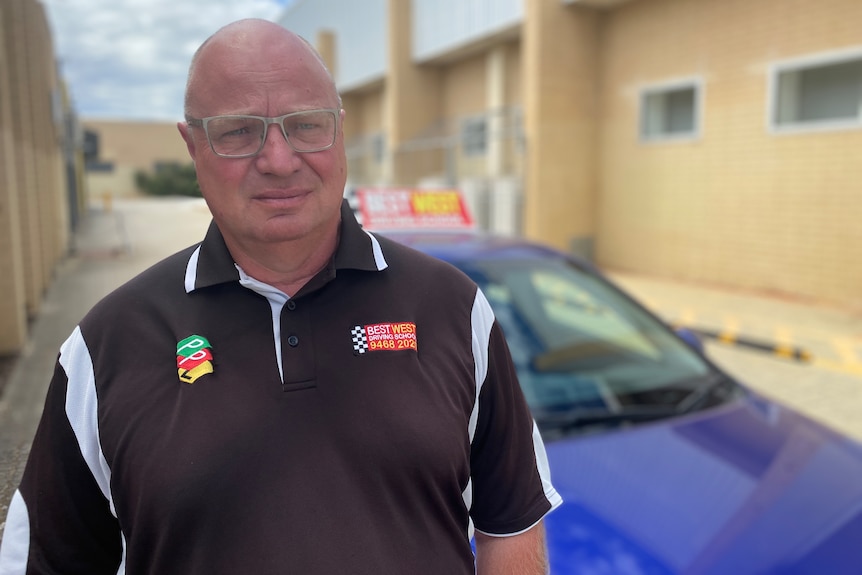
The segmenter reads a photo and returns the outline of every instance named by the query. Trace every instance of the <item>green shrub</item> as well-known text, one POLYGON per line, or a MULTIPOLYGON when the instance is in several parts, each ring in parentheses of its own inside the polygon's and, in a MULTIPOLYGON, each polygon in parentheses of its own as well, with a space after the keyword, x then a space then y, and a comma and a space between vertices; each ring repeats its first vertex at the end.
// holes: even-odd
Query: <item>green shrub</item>
POLYGON ((153 172, 149 172, 142 170, 137 171, 134 176, 136 187, 147 195, 160 196, 181 196, 202 197, 196 177, 194 165, 190 163, 185 165, 171 163, 159 164, 153 172))

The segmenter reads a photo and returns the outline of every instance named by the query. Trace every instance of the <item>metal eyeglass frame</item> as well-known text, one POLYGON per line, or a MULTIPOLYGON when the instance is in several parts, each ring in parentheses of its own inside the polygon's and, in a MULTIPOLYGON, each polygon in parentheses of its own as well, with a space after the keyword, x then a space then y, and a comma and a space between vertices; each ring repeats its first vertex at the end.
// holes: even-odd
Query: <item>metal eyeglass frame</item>
POLYGON ((186 123, 192 127, 202 127, 206 136, 211 149, 216 156, 234 159, 252 157, 258 155, 265 145, 269 124, 278 124, 286 141, 291 148, 298 153, 309 153, 327 150, 333 146, 337 138, 339 109, 313 109, 294 112, 275 117, 269 117, 239 114, 214 116, 202 118, 196 118, 186 115, 186 123), (249 118, 263 120, 264 128, 258 149, 252 153, 235 155, 229 154, 228 155, 217 152, 214 147, 208 131, 208 123, 212 120, 226 118, 249 118), (327 145, 311 149, 297 149, 291 140, 284 127, 284 120, 290 117, 316 112, 323 112, 332 113, 334 120, 334 126, 331 141, 327 145))

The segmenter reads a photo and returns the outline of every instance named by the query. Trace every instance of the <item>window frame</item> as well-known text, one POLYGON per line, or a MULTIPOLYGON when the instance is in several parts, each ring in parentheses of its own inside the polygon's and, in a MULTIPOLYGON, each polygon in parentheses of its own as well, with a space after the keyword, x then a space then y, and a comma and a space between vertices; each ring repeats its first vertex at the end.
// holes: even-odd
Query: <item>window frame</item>
POLYGON ((113 174, 116 170, 116 166, 114 160, 106 160, 95 159, 85 162, 84 171, 89 174, 113 174))
POLYGON ((477 115, 462 117, 460 124, 460 131, 459 136, 461 151, 461 155, 466 158, 481 158, 487 156, 489 148, 489 124, 487 115, 482 114, 477 115), (473 145, 468 146, 468 142, 475 145, 475 140, 468 137, 474 134, 468 134, 469 130, 475 126, 481 125, 483 137, 481 150, 476 149, 473 145))
POLYGON ((688 142, 700 140, 702 136, 704 101, 704 82, 701 76, 691 76, 647 84, 638 89, 638 105, 637 128, 639 142, 646 144, 653 144, 677 142, 688 142), (652 95, 665 94, 689 88, 694 90, 692 131, 683 133, 666 133, 650 135, 645 132, 645 116, 647 108, 647 98, 652 95))
POLYGON ((384 132, 380 131, 370 135, 369 138, 369 145, 371 149, 370 156, 374 165, 382 165, 386 156, 386 136, 384 132))
POLYGON ((862 46, 844 50, 816 53, 794 58, 777 61, 770 64, 768 69, 767 110, 766 122, 768 132, 777 135, 852 130, 862 129, 862 102, 856 119, 835 119, 804 121, 780 124, 777 119, 780 78, 781 74, 825 67, 832 65, 857 61, 862 62, 862 46))

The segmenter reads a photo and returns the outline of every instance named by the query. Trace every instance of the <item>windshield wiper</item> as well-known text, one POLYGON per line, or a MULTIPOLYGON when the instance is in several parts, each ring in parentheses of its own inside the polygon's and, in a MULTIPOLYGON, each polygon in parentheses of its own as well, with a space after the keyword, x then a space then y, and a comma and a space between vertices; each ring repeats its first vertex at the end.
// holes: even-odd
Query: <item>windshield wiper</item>
POLYGON ((540 409, 534 410, 536 422, 542 431, 563 434, 572 430, 599 426, 610 427, 639 423, 673 417, 693 412, 704 406, 705 402, 719 394, 723 397, 730 391, 736 388, 736 383, 726 375, 720 372, 712 372, 698 382, 697 387, 676 404, 636 404, 597 408, 576 406, 560 409, 540 409))
POLYGON ((622 406, 614 409, 573 407, 569 409, 557 410, 538 410, 535 415, 537 424, 542 431, 553 431, 561 433, 575 429, 596 426, 618 426, 630 423, 638 423, 671 417, 678 414, 675 406, 649 405, 622 406))
POLYGON ((735 388, 736 384, 732 379, 725 374, 717 371, 710 373, 708 377, 697 387, 680 401, 675 408, 676 412, 681 414, 695 411, 702 406, 705 401, 715 396, 720 392, 724 393, 735 388))

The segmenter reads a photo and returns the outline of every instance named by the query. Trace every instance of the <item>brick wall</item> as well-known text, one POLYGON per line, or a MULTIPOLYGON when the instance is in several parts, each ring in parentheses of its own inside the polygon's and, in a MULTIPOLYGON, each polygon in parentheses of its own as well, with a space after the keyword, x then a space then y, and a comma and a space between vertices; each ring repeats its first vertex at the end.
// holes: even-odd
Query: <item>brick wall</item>
POLYGON ((770 69, 775 62, 862 47, 862 2, 847 0, 790 1, 775 0, 643 0, 607 13, 601 24, 601 183, 598 219, 598 260, 607 266, 705 282, 813 297, 858 305, 862 299, 862 224, 862 128, 774 134, 767 123, 770 69), (640 90, 646 85, 689 76, 701 81, 703 100, 702 126, 699 136, 689 141, 644 143, 638 136, 640 90))
POLYGON ((191 162, 186 146, 180 135, 175 122, 103 120, 84 120, 83 127, 99 135, 99 161, 114 166, 110 171, 91 171, 87 173, 88 188, 92 198, 135 196, 139 193, 134 181, 134 174, 141 169, 151 174, 158 163, 170 163, 187 164, 191 162))
POLYGON ((9 17, 6 13, 5 5, 0 5, 0 262, 5 273, 0 273, 0 291, 3 295, 0 299, 0 355, 21 349, 27 339, 21 228, 19 220, 19 199, 17 191, 17 177, 16 164, 14 156, 15 142, 12 125, 13 121, 11 102, 12 90, 8 59, 4 48, 6 39, 4 22, 9 17))
POLYGON ((60 99, 61 92, 55 64, 51 35, 43 6, 35 0, 4 0, 0 6, 0 109, 0 267, 0 354, 14 354, 21 350, 25 342, 27 317, 39 313, 43 294, 59 259, 65 255, 69 242, 69 209, 66 191, 61 150, 62 136, 53 105, 60 99))
POLYGON ((862 130, 858 124, 848 129, 776 133, 768 123, 771 72, 779 62, 862 48, 862 3, 858 0, 662 0, 594 1, 525 0, 523 20, 517 28, 479 37, 421 64, 412 60, 410 1, 388 0, 387 73, 368 97, 367 86, 345 95, 349 114, 358 109, 364 118, 347 126, 351 134, 383 128, 389 153, 380 172, 364 171, 384 182, 413 186, 418 181, 464 177, 460 184, 478 186, 500 174, 524 184, 522 229, 526 236, 594 258, 601 265, 681 279, 818 298, 862 306, 862 266, 854 264, 862 255, 862 130), (490 114, 498 100, 522 113, 526 145, 513 146, 493 162, 471 157, 467 163, 446 155, 446 142, 432 149, 428 141, 451 133, 454 120, 463 114, 490 114), (639 137, 641 91, 683 79, 697 83, 701 96, 701 122, 696 138, 648 143, 639 137))

